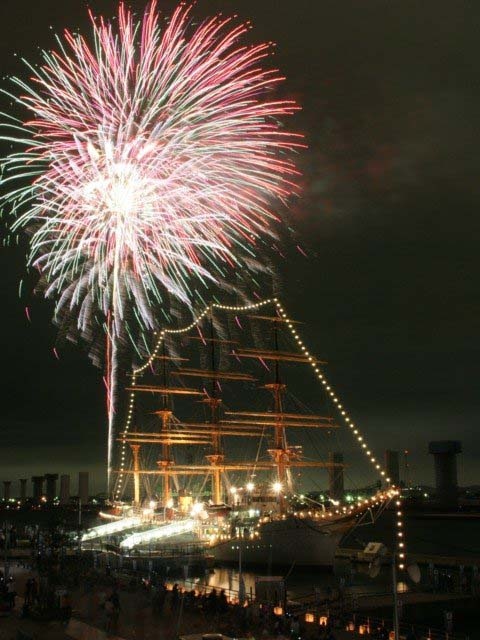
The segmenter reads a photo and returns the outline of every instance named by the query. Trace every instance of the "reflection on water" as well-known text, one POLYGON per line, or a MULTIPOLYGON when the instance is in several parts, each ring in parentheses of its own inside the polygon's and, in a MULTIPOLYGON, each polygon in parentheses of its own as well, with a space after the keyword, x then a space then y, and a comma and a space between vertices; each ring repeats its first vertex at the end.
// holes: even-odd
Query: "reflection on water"
MULTIPOLYGON (((372 579, 368 574, 368 565, 362 564, 353 564, 349 562, 338 562, 334 571, 314 568, 293 568, 290 572, 286 573, 279 569, 275 575, 286 579, 287 590, 289 599, 294 600, 307 596, 316 591, 322 594, 325 598, 331 596, 336 589, 343 588, 351 592, 383 592, 389 588, 389 582, 391 575, 389 566, 383 567, 379 575, 372 579)), ((207 572, 204 577, 191 578, 190 585, 201 591, 203 587, 214 587, 218 589, 224 589, 228 593, 238 594, 240 587, 240 574, 237 567, 217 567, 211 572, 207 572)), ((257 577, 264 577, 270 574, 260 567, 254 570, 250 569, 243 571, 241 575, 243 579, 247 596, 255 593, 255 582, 257 577)))
MULTIPOLYGON (((329 590, 344 588, 351 592, 384 592, 391 589, 391 570, 389 565, 382 566, 380 573, 373 578, 369 574, 368 564, 352 563, 346 560, 338 560, 333 570, 328 570, 312 567, 270 568, 266 557, 264 567, 244 567, 243 576, 246 594, 255 593, 255 577, 277 575, 286 577, 286 584, 289 597, 294 600, 318 590, 328 597, 329 590)), ((463 519, 448 517, 432 517, 425 514, 407 514, 405 526, 407 552, 434 555, 480 557, 480 519, 463 519)), ((371 541, 383 542, 388 548, 392 548, 395 532, 392 520, 393 514, 387 512, 375 525, 356 528, 341 545, 344 547, 361 549, 371 541)), ((200 587, 204 585, 235 592, 239 591, 239 574, 237 565, 229 567, 218 567, 211 573, 194 581, 200 587)), ((422 582, 429 579, 429 567, 422 566, 422 582)))

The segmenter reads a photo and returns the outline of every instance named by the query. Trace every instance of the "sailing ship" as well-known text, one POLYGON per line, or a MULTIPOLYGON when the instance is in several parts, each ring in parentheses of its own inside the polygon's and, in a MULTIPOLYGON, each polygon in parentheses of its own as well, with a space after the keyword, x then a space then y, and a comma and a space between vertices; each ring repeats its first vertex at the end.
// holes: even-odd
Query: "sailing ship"
MULTIPOLYGON (((276 311, 270 315, 246 315, 241 322, 236 314, 235 322, 241 330, 245 321, 255 326, 264 346, 244 346, 236 339, 218 334, 212 306, 209 313, 173 346, 172 339, 168 348, 165 333, 147 367, 142 367, 143 378, 140 383, 137 376, 127 389, 136 399, 135 417, 130 403, 128 427, 118 435, 124 461, 129 449, 131 461, 130 468, 124 463, 117 473, 120 481, 126 477, 133 481, 122 486, 133 488, 133 500, 128 515, 140 515, 141 524, 132 524, 147 535, 134 538, 136 542, 156 540, 158 544, 200 541, 217 561, 250 564, 332 566, 337 548, 343 536, 361 521, 367 510, 371 513, 395 495, 395 489, 388 487, 369 500, 353 504, 341 504, 336 494, 315 502, 299 492, 297 474, 304 472, 315 475, 322 469, 328 472, 332 495, 341 478, 339 493, 342 489, 344 461, 335 454, 315 460, 298 441, 297 434, 331 434, 339 428, 332 416, 309 413, 299 402, 289 403, 289 368, 294 366, 298 380, 298 367, 326 365, 306 352, 297 352, 286 346, 283 337, 286 323, 290 330, 294 322, 276 311), (156 423, 149 423, 139 410, 139 397, 149 400, 156 423), (180 354, 183 344, 189 353, 197 347, 201 355, 199 367, 188 366, 189 359, 180 354), (185 417, 185 405, 203 409, 203 420, 185 417), (236 386, 236 392, 226 390, 236 386)), ((117 488, 117 506, 125 516, 126 505, 120 502, 117 488)))

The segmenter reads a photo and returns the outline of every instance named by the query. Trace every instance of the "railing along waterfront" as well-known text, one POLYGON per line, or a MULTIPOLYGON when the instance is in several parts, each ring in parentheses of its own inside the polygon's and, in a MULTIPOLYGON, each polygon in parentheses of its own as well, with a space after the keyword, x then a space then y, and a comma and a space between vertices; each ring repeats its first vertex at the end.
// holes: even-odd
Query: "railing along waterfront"
MULTIPOLYGON (((408 638, 410 633, 418 640, 469 640, 469 635, 462 633, 457 633, 436 628, 427 625, 415 624, 404 622, 400 622, 399 626, 400 636, 400 640, 408 638)), ((351 619, 345 624, 345 630, 362 635, 378 637, 378 629, 386 629, 391 634, 393 634, 393 621, 384 617, 383 618, 357 614, 351 614, 351 619)))

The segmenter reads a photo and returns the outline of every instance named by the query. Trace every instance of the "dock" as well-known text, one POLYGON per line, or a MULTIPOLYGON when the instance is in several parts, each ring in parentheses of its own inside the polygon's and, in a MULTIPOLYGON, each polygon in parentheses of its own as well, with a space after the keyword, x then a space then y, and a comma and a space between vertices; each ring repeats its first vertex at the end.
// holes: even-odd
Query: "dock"
MULTIPOLYGON (((460 555, 450 556, 430 554, 426 554, 408 553, 408 558, 410 562, 414 562, 420 565, 432 565, 435 567, 480 567, 480 557, 477 555, 460 555)), ((335 555, 336 559, 348 560, 359 563, 369 563, 375 558, 371 555, 367 555, 362 550, 354 548, 338 548, 335 555)), ((391 562, 391 556, 389 552, 386 555, 380 558, 382 564, 387 564, 391 562)))

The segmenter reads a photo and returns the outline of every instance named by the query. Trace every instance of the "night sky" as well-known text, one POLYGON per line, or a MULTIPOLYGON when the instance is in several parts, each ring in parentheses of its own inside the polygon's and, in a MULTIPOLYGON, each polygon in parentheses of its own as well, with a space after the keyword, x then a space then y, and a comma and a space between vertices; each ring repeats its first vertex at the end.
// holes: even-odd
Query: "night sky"
MULTIPOLYGON (((328 376, 377 451, 408 448, 412 453, 412 476, 415 481, 433 483, 433 464, 426 451, 429 439, 461 439, 465 450, 458 463, 461 484, 480 483, 479 384, 479 242, 480 182, 478 176, 480 151, 480 43, 478 36, 480 9, 477 3, 459 1, 317 0, 200 0, 196 9, 197 16, 222 10, 254 21, 254 39, 277 42, 276 63, 288 77, 286 88, 304 107, 294 126, 305 133, 310 148, 300 158, 305 181, 303 197, 292 206, 291 223, 296 231, 276 264, 283 283, 281 296, 292 317, 307 323, 301 329, 312 352, 329 361, 328 376), (295 248, 298 243, 308 255, 307 259, 295 248)), ((84 349, 76 345, 60 345, 58 360, 53 353, 57 329, 51 324, 52 303, 18 296, 18 284, 24 273, 24 251, 16 246, 1 249, 1 305, 2 401, 0 412, 0 480, 28 477, 36 473, 90 470, 95 474, 96 490, 103 488, 106 426, 102 373, 91 365, 84 349), (31 322, 26 318, 25 305, 30 306, 31 322)), ((35 63, 39 58, 38 47, 53 47, 53 34, 65 27, 87 29, 86 2, 74 0, 1 1, 0 6, 0 57, 3 75, 26 74, 15 53, 35 63)), ((90 6, 98 13, 114 15, 115 1, 92 0, 90 6)), ((174 3, 159 0, 167 10, 174 3)), ((144 2, 129 3, 141 10, 144 2)))

